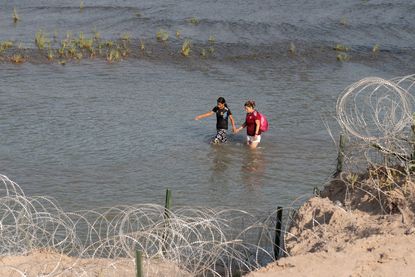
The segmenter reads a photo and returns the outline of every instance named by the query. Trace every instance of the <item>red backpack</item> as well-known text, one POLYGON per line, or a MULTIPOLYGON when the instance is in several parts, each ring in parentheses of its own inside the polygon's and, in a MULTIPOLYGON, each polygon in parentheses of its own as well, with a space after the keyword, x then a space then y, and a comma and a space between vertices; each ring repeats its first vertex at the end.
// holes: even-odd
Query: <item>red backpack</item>
POLYGON ((261 113, 257 111, 256 111, 258 115, 260 118, 260 130, 261 132, 265 132, 268 131, 269 126, 268 121, 266 117, 266 116, 261 113))

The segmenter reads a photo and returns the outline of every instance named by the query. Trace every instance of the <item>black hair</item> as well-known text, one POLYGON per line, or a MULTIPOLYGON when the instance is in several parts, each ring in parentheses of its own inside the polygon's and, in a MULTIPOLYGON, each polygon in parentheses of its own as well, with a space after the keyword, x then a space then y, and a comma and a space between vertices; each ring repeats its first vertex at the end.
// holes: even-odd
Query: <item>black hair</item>
POLYGON ((220 97, 217 99, 217 103, 225 104, 223 105, 226 107, 228 107, 225 99, 226 98, 220 97))

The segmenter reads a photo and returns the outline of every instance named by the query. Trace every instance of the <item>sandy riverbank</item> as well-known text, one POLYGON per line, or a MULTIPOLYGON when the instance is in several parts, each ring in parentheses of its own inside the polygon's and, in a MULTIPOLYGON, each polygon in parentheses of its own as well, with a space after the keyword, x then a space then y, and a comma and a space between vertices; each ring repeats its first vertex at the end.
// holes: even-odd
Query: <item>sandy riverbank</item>
POLYGON ((353 187, 349 183, 341 181, 334 181, 322 191, 321 197, 314 197, 310 199, 300 208, 295 221, 286 237, 287 250, 291 256, 282 259, 248 275, 250 277, 291 276, 334 276, 338 277, 361 276, 414 276, 415 268, 415 246, 414 203, 413 198, 415 185, 407 178, 402 178, 397 186, 391 186, 387 188, 380 186, 373 186, 373 178, 370 184, 365 176, 361 176, 357 186, 353 187))

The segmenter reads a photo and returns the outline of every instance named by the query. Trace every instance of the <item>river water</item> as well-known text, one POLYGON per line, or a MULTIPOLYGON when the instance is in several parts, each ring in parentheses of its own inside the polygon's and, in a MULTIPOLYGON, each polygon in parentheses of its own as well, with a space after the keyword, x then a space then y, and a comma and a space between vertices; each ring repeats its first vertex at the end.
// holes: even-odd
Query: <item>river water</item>
POLYGON ((67 32, 91 34, 97 30, 104 39, 115 39, 128 32, 134 42, 143 39, 157 46, 155 35, 161 28, 169 32, 171 49, 182 43, 174 34, 179 30, 182 38, 190 38, 195 45, 208 45, 208 37, 215 36, 215 54, 202 60, 196 52, 186 58, 179 55, 154 55, 149 58, 130 58, 111 64, 99 59, 68 63, 64 66, 54 63, 0 64, 0 172, 19 184, 28 195, 46 195, 54 198, 66 210, 90 209, 95 207, 142 203, 164 203, 165 188, 172 189, 174 206, 220 206, 263 212, 300 202, 312 193, 314 187, 322 187, 334 171, 336 164, 336 146, 326 129, 325 122, 332 128, 336 140, 338 135, 334 114, 337 96, 344 88, 366 76, 389 78, 414 73, 415 25, 413 18, 415 4, 411 1, 369 1, 356 0, 337 3, 322 0, 314 1, 166 1, 84 1, 82 12, 78 1, 26 1, 3 2, 0 11, 0 40, 14 40, 35 51, 34 34, 41 29, 62 39, 67 32), (271 129, 264 135, 259 149, 252 151, 244 146, 245 133, 231 135, 228 145, 211 146, 208 141, 215 133, 215 117, 195 121, 194 116, 212 110, 219 96, 225 97, 238 125, 244 122, 243 102, 251 99, 256 101, 258 110, 268 117, 271 129), (337 61, 333 46, 343 44, 351 48, 348 62, 337 61), (14 6, 22 20, 15 25, 11 19, 14 6), (189 24, 189 18, 197 18, 197 24, 189 24), (292 43, 296 48, 295 53, 288 53, 292 43), (377 43, 380 51, 375 54, 372 50, 377 43))

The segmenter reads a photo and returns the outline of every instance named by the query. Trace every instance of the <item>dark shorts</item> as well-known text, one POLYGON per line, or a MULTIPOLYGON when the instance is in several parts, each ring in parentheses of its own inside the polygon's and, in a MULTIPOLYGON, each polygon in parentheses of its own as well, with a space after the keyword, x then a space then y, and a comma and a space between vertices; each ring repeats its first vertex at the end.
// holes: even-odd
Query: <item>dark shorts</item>
POLYGON ((224 129, 221 129, 217 130, 217 133, 215 137, 213 137, 211 143, 215 144, 219 143, 223 143, 227 142, 227 131, 224 129))

